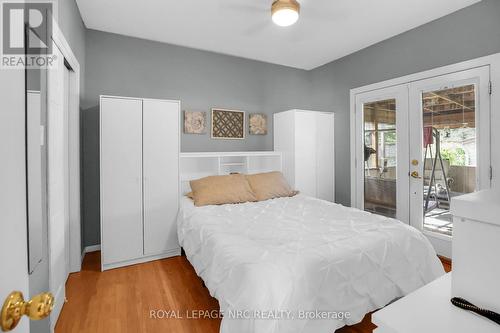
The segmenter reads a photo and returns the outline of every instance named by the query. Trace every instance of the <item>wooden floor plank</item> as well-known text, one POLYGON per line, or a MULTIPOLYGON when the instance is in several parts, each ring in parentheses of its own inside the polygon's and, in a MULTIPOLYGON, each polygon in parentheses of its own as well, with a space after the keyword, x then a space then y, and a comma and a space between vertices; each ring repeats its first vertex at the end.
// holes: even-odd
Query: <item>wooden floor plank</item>
MULTIPOLYGON (((186 319, 186 310, 195 310, 216 312, 220 309, 217 300, 212 297, 185 257, 177 257, 121 268, 100 272, 100 252, 93 252, 85 256, 81 272, 71 274, 66 285, 67 302, 64 306, 56 327, 55 333, 147 333, 165 332, 188 333, 219 333, 220 319, 186 319), (182 319, 156 319, 150 317, 153 310, 178 311, 182 319)), ((371 314, 368 314, 361 323, 337 330, 338 333, 372 333, 375 327, 371 322, 371 314)), ((440 258, 446 271, 451 271, 451 261, 445 258, 440 258)))

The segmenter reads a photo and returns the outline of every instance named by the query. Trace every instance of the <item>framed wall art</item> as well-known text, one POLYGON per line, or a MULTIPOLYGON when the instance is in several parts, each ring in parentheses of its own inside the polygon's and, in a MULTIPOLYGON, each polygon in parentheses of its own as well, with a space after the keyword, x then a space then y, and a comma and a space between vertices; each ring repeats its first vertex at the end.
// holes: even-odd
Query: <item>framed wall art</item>
POLYGON ((245 113, 244 111, 213 108, 211 118, 211 137, 214 139, 245 139, 245 113))
POLYGON ((184 134, 207 134, 206 126, 207 128, 206 116, 206 112, 200 111, 184 111, 184 134))
POLYGON ((267 133, 267 115, 260 113, 251 113, 253 114, 249 114, 249 134, 254 135, 266 135, 267 133))

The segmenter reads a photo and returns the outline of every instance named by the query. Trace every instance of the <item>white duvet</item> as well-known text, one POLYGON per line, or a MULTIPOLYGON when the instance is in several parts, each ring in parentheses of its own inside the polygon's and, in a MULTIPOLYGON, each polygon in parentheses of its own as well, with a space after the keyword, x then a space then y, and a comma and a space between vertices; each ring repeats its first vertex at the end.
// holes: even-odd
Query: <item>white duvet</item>
POLYGON ((220 333, 330 333, 343 326, 360 322, 366 313, 382 307, 441 276, 444 272, 433 248, 421 232, 396 220, 301 195, 293 197, 244 204, 195 207, 190 199, 182 198, 178 221, 179 241, 196 272, 204 281, 212 296, 218 298, 223 316, 220 333))

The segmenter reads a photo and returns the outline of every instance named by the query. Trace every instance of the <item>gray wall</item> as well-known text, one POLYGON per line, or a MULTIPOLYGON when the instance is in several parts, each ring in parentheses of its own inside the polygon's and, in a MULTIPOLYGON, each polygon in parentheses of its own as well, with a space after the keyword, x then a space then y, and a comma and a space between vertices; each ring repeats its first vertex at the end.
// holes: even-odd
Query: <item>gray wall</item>
POLYGON ((312 72, 312 108, 318 110, 332 110, 336 112, 335 138, 336 142, 336 198, 339 203, 350 205, 350 153, 349 140, 350 136, 349 113, 349 90, 361 86, 483 56, 500 52, 500 0, 484 0, 479 3, 407 32, 315 69, 312 72))
MULTIPOLYGON (((84 151, 84 241, 86 245, 99 244, 98 119, 98 95, 104 94, 159 98, 181 99, 184 109, 208 111, 212 107, 234 108, 252 112, 264 112, 270 115, 275 112, 291 108, 301 108, 325 111, 334 111, 336 115, 336 198, 339 203, 350 205, 349 90, 360 86, 494 53, 500 52, 500 0, 484 0, 479 3, 330 63, 308 72, 260 62, 90 30, 86 33, 86 71, 83 120, 84 151)), ((272 130, 268 135, 263 137, 249 137, 243 141, 212 141, 208 135, 182 135, 181 143, 182 151, 272 150, 272 130)), ((272 128, 272 117, 268 125, 272 128)))
POLYGON ((183 110, 209 111, 213 106, 268 114, 268 134, 264 136, 255 136, 247 135, 246 140, 211 140, 209 132, 205 135, 181 135, 181 151, 216 151, 273 150, 272 131, 272 113, 293 108, 309 108, 310 104, 311 88, 310 73, 306 71, 224 55, 92 30, 88 30, 86 36, 86 59, 87 65, 83 106, 83 124, 84 220, 84 241, 86 245, 98 244, 100 240, 99 231, 99 179, 98 156, 98 99, 100 94, 171 99, 181 100, 183 110))
POLYGON ((72 50, 80 65, 80 95, 82 99, 84 95, 85 79, 85 37, 86 29, 83 22, 75 0, 58 0, 58 22, 59 26, 72 50))

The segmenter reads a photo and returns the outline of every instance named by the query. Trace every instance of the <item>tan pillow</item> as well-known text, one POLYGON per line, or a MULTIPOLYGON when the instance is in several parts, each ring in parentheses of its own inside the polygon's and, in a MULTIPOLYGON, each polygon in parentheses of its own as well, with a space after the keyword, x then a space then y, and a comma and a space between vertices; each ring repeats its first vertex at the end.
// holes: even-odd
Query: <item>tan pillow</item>
POLYGON ((189 182, 193 193, 194 206, 216 205, 232 203, 240 203, 257 200, 249 184, 244 175, 238 174, 232 174, 234 175, 218 176, 211 176, 192 181, 189 182))
POLYGON ((255 194, 258 201, 268 200, 269 199, 283 197, 288 197, 296 195, 298 192, 292 190, 284 177, 281 172, 276 171, 274 172, 263 173, 248 175, 246 176, 251 188, 255 194))

